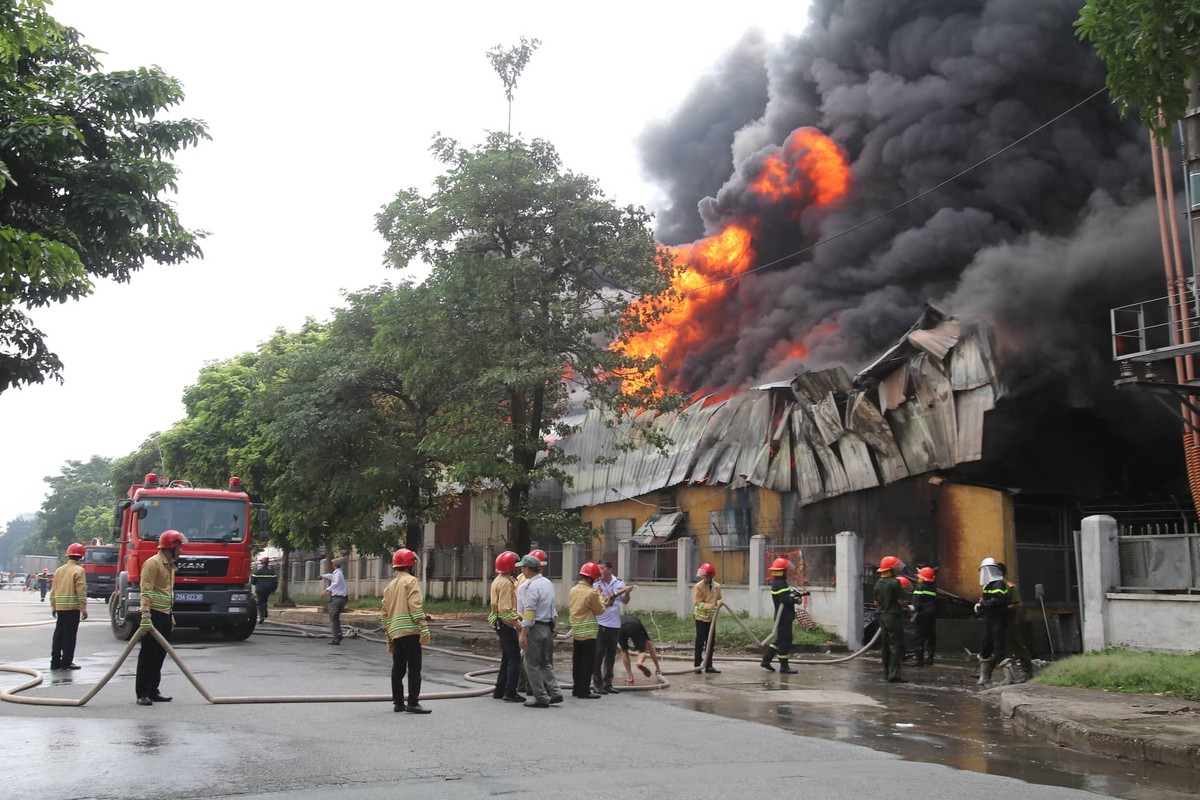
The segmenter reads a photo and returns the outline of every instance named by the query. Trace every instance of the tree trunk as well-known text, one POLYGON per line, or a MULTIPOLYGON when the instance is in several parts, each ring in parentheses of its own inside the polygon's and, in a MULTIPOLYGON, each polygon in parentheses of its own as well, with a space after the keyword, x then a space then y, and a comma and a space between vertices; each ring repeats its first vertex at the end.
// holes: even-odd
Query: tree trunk
POLYGON ((295 604, 291 601, 289 592, 290 572, 290 560, 292 549, 290 542, 286 542, 282 547, 283 555, 280 567, 279 586, 279 591, 280 595, 276 605, 292 607, 295 604))

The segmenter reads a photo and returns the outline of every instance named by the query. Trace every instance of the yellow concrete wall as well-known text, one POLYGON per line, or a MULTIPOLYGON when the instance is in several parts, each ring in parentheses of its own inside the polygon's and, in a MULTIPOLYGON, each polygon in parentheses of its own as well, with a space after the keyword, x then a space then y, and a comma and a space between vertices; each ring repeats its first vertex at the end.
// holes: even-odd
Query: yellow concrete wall
POLYGON ((940 485, 937 501, 939 555, 938 587, 968 599, 975 599, 979 596, 978 569, 982 558, 991 557, 1010 565, 1010 579, 1015 575, 1016 556, 1014 514, 1012 496, 1009 492, 984 487, 946 483, 940 485))

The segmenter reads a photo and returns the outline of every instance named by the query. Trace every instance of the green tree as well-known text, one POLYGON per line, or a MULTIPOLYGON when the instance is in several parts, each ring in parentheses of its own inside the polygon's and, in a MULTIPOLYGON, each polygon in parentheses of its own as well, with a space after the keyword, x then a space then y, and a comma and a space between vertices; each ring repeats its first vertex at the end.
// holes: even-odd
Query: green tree
POLYGON ((498 44, 488 52, 488 58, 503 84, 508 105, 508 118, 507 133, 511 136, 512 105, 517 81, 527 65, 534 51, 542 44, 537 38, 530 40, 521 35, 518 45, 506 48, 498 44))
POLYGON ((1079 39, 1091 41, 1107 68, 1106 85, 1123 114, 1134 108, 1145 125, 1161 137, 1169 136, 1170 125, 1182 118, 1187 108, 1189 95, 1188 82, 1200 67, 1200 3, 1195 0, 1087 0, 1075 25, 1079 39))
POLYGON ((504 492, 508 547, 522 552, 529 544, 529 490, 545 478, 561 478, 560 451, 548 446, 548 438, 568 432, 559 422, 568 407, 572 388, 586 390, 587 402, 603 405, 615 413, 677 405, 678 399, 646 388, 622 395, 620 375, 652 366, 607 347, 630 322, 628 311, 631 296, 666 292, 672 263, 654 245, 645 210, 619 206, 607 199, 593 179, 566 171, 552 145, 540 140, 524 141, 496 132, 481 147, 465 149, 449 138, 436 137, 431 151, 447 167, 427 197, 415 190, 402 191, 377 217, 377 227, 388 242, 387 259, 398 269, 420 260, 432 270, 424 285, 429 297, 410 345, 457 388, 440 406, 423 446, 446 462, 448 477, 469 488, 500 486, 504 492))
POLYGON ((16 556, 25 552, 24 546, 28 538, 35 533, 38 523, 35 515, 16 517, 7 523, 3 532, 0 532, 0 567, 12 568, 16 556))
POLYGON ((185 229, 164 193, 177 190, 177 169, 171 161, 176 152, 209 137, 203 123, 190 119, 166 120, 159 116, 185 99, 180 85, 156 67, 102 73, 95 49, 81 44, 79 31, 61 25, 46 13, 44 0, 9 0, 0 11, 0 391, 53 378, 61 381, 62 365, 28 315, 29 310, 89 295, 94 277, 126 281, 149 260, 169 265, 202 255, 197 243, 204 233, 185 229))
POLYGON ((83 508, 99 506, 112 508, 118 498, 110 481, 112 462, 102 456, 93 456, 86 462, 71 460, 66 463, 59 475, 45 478, 51 490, 42 505, 37 529, 27 542, 27 547, 37 547, 32 552, 60 554, 68 543, 82 540, 75 528, 76 519, 83 508))
POLYGON ((81 507, 75 518, 73 525, 75 541, 87 544, 93 539, 99 539, 103 542, 110 543, 113 533, 114 507, 110 504, 97 505, 81 507))

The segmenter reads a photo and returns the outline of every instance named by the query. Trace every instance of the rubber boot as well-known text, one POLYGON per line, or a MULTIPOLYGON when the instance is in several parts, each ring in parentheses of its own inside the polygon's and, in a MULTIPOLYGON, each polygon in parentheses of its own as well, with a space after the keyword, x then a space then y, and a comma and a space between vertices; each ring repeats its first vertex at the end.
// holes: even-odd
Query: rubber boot
POLYGON ((783 674, 796 674, 798 671, 792 668, 789 664, 788 659, 781 658, 780 663, 779 672, 783 674))
POLYGON ((978 686, 987 686, 990 682, 995 666, 995 662, 994 658, 984 659, 980 658, 980 675, 978 681, 978 686))
POLYGON ((764 654, 760 662, 761 667, 771 672, 775 671, 774 667, 771 664, 774 652, 772 648, 768 647, 764 649, 764 654))
POLYGON ((1006 658, 998 662, 997 667, 1001 670, 1003 677, 1001 681, 998 685, 1009 685, 1016 683, 1014 671, 1015 663, 1011 658, 1006 658))

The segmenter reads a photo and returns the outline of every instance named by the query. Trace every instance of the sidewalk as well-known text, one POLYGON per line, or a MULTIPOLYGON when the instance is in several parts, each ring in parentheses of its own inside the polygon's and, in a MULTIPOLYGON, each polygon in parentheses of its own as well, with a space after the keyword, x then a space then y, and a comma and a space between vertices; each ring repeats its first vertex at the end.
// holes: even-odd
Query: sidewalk
POLYGON ((1002 714, 1011 720, 1017 729, 1061 746, 1136 761, 1146 761, 1200 771, 1200 704, 1150 695, 1128 694, 1089 689, 1026 684, 998 687, 981 692, 981 698, 998 706, 1002 714))
MULTIPOLYGON (((996 687, 978 693, 982 701, 998 706, 1001 714, 1012 721, 1016 729, 1060 746, 1133 761, 1144 761, 1200 771, 1200 704, 1168 698, 1026 683, 996 687)), ((272 608, 273 618, 280 621, 320 626, 328 626, 328 617, 322 607, 272 608)), ((482 639, 490 645, 494 639, 477 631, 439 629, 436 634, 439 644, 456 644, 470 649, 482 639)), ((342 614, 343 625, 366 630, 378 630, 379 611, 347 611, 342 614)), ((438 615, 434 624, 479 618, 483 615, 438 615)))

